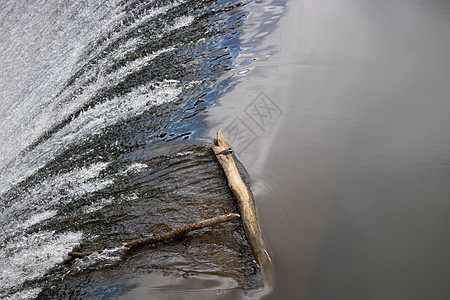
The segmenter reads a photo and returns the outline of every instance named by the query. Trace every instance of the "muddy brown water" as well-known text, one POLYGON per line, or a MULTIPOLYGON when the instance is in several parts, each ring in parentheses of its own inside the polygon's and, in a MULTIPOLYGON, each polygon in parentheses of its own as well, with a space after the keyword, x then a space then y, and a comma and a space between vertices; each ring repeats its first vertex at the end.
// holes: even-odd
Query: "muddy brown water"
POLYGON ((275 269, 275 288, 269 299, 448 299, 450 294, 450 96, 450 3, 446 1, 367 1, 295 1, 287 2, 286 13, 277 32, 269 36, 261 47, 257 61, 247 69, 242 68, 235 88, 220 99, 220 103, 209 111, 210 123, 222 127, 240 151, 238 156, 249 171, 264 232, 270 246, 275 269))

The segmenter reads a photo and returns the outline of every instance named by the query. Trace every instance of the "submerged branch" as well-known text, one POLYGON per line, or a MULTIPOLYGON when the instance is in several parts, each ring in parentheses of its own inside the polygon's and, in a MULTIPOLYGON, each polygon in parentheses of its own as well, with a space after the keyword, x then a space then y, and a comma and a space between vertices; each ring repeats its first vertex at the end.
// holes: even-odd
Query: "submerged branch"
POLYGON ((237 219, 240 217, 240 214, 231 213, 230 214, 218 216, 213 218, 201 221, 196 223, 192 223, 184 227, 173 230, 161 236, 152 236, 143 238, 129 242, 123 243, 121 244, 130 249, 145 245, 163 240, 169 239, 189 233, 188 232, 215 225, 220 223, 237 219))
MULTIPOLYGON (((201 222, 192 223, 184 227, 173 230, 163 235, 159 236, 152 236, 139 239, 129 242, 125 242, 121 244, 126 247, 125 250, 126 251, 142 246, 153 243, 173 238, 184 235, 192 231, 204 228, 209 227, 225 222, 235 220, 240 218, 240 214, 231 213, 223 215, 208 219, 200 221, 201 222)), ((104 250, 94 250, 96 251, 82 252, 68 252, 69 257, 57 265, 63 265, 68 263, 72 261, 76 258, 83 258, 90 255, 94 253, 102 253, 104 250)))

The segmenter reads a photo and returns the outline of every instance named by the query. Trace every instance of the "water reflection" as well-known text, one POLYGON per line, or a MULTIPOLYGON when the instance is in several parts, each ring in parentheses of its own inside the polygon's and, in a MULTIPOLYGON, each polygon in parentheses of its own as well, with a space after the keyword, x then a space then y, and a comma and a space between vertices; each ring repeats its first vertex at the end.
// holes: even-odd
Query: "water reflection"
POLYGON ((450 205, 448 198, 450 191, 449 167, 450 89, 450 17, 450 6, 444 1, 315 1, 290 1, 288 16, 280 32, 282 39, 279 53, 268 59, 260 59, 232 93, 223 98, 224 110, 210 110, 211 119, 222 117, 225 125, 232 121, 233 114, 227 119, 224 111, 243 111, 246 104, 242 99, 251 99, 263 91, 283 109, 282 119, 264 132, 252 127, 259 138, 240 155, 253 180, 263 229, 272 249, 276 273, 274 298, 341 299, 446 299, 450 293, 448 282, 450 243, 448 232, 450 205))

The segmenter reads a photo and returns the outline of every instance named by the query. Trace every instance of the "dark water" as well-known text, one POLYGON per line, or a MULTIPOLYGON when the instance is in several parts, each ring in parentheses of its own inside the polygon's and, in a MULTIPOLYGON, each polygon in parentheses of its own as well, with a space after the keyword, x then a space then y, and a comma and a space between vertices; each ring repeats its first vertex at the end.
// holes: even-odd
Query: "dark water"
MULTIPOLYGON (((205 129, 204 114, 228 86, 234 69, 253 60, 236 60, 241 50, 241 36, 253 3, 244 1, 112 1, 103 2, 57 1, 3 1, 0 5, 0 59, 2 70, 0 77, 0 224, 3 233, 0 238, 0 298, 107 299, 118 297, 156 298, 251 297, 263 289, 263 278, 250 252, 238 221, 191 234, 183 239, 150 246, 122 258, 120 243, 150 234, 158 234, 195 221, 237 210, 224 176, 207 143, 196 138, 205 129), (107 249, 103 253, 63 266, 54 266, 70 251, 87 251, 94 249, 107 249)), ((258 36, 247 40, 247 47, 257 44, 258 36)))

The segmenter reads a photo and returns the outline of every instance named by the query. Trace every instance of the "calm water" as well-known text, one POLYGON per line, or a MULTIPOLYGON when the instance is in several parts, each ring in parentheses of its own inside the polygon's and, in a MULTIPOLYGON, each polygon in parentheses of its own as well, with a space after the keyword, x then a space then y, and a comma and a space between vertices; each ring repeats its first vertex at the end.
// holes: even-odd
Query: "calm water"
POLYGON ((234 90, 220 99, 220 105, 209 110, 211 125, 219 119, 232 137, 236 134, 235 128, 239 128, 242 136, 240 159, 246 166, 255 189, 263 230, 271 248, 275 271, 274 299, 450 299, 450 59, 450 2, 442 0, 337 1, 293 0, 287 3, 287 16, 282 21, 279 30, 259 47, 267 56, 260 57, 238 81, 234 90))

